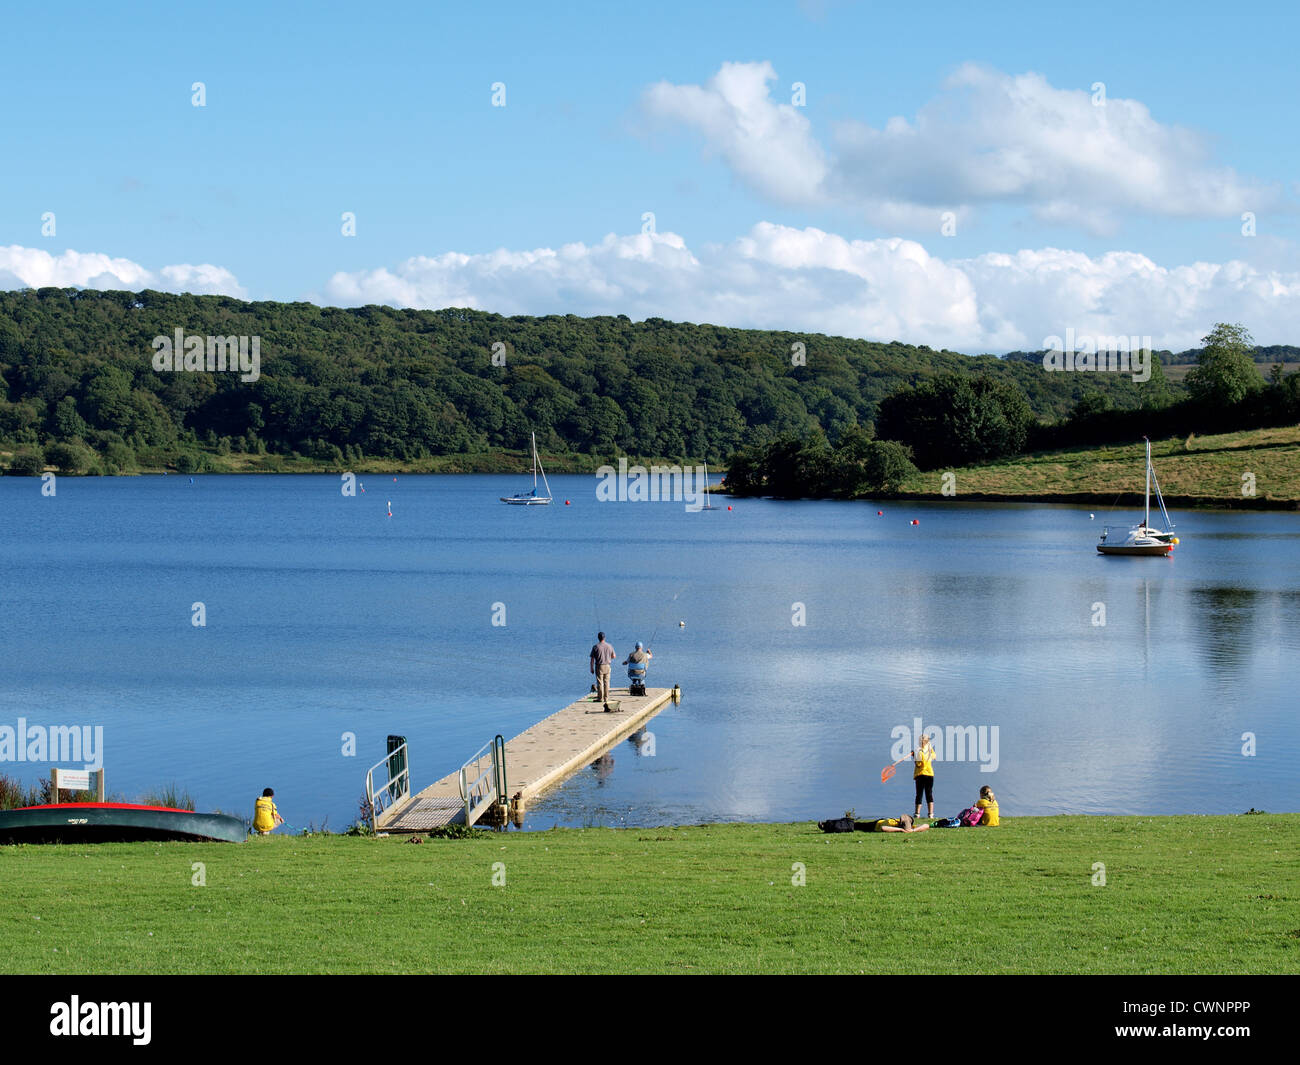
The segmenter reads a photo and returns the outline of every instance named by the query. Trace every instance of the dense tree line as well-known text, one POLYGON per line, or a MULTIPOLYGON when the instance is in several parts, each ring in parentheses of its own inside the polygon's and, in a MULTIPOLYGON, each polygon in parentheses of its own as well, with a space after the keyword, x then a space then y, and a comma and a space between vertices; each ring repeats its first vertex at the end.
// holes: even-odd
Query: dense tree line
POLYGON ((732 494, 743 496, 763 495, 779 498, 825 497, 852 498, 864 495, 889 494, 895 491, 907 477, 917 472, 908 448, 894 441, 873 440, 869 432, 861 427, 854 427, 843 434, 834 447, 819 430, 806 439, 793 434, 785 435, 772 442, 743 449, 735 454, 728 465, 726 487, 732 494))
POLYGON ((1037 418, 1016 383, 982 374, 944 373, 895 392, 881 401, 875 427, 882 440, 873 440, 859 429, 842 437, 839 447, 830 447, 822 434, 788 437, 736 453, 727 483, 738 494, 761 494, 782 497, 876 495, 894 490, 918 466, 924 469, 966 466, 1024 453, 1172 435, 1203 434, 1293 424, 1300 420, 1300 373, 1285 374, 1281 364, 1274 364, 1268 383, 1261 377, 1252 339, 1244 326, 1219 323, 1204 340, 1196 366, 1187 376, 1185 398, 1174 399, 1154 362, 1144 403, 1136 409, 1119 409, 1099 389, 1083 395, 1068 418, 1053 421, 1037 418))
POLYGON ((822 433, 832 449, 856 426, 869 434, 883 400, 896 391, 955 374, 1018 389, 1035 420, 1060 421, 1094 392, 1117 411, 1140 408, 1145 392, 1124 375, 1047 374, 1029 362, 836 337, 611 317, 509 317, 463 309, 419 311, 373 306, 342 310, 305 303, 246 302, 225 297, 45 289, 0 293, 0 451, 15 452, 9 469, 40 469, 45 460, 66 470, 129 471, 142 464, 197 470, 230 451, 307 456, 329 469, 371 457, 415 462, 436 455, 484 456, 498 449, 527 449, 530 430, 549 453, 606 460, 618 454, 720 464, 739 450, 822 433), (152 363, 154 338, 172 336, 179 328, 188 337, 260 337, 260 377, 250 382, 231 372, 157 372, 152 363))

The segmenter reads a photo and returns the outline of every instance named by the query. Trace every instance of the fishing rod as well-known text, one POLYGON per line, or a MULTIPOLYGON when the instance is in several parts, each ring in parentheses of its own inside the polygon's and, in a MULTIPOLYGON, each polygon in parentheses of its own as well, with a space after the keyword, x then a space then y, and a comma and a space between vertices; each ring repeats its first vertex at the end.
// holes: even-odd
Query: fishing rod
POLYGON ((680 588, 672 597, 661 612, 659 621, 646 646, 648 651, 654 643, 657 633, 662 626, 664 618, 672 605, 689 586, 689 583, 680 588))

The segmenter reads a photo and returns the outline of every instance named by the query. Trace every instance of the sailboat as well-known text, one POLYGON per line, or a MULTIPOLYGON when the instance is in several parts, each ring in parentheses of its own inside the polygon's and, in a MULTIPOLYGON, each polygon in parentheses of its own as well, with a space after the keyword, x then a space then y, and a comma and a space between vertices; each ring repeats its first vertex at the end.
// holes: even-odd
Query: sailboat
POLYGON ((711 505, 708 491, 708 477, 707 464, 703 464, 704 474, 704 490, 705 500, 701 510, 716 510, 720 508, 711 505))
POLYGON ((1123 540, 1113 542, 1109 540, 1110 526, 1105 527, 1097 548, 1099 553, 1111 555, 1140 555, 1167 556, 1180 541, 1172 532, 1173 526, 1166 510, 1152 463, 1150 440, 1144 437, 1146 445, 1146 491, 1144 519, 1140 524, 1131 528, 1123 540), (1150 501, 1153 484, 1158 505, 1167 531, 1150 526, 1150 501))
POLYGON ((514 505, 546 505, 552 502, 549 486, 536 449, 535 431, 532 435, 533 485, 531 491, 518 493, 508 497, 499 497, 502 502, 514 505), (537 482, 539 471, 541 475, 546 494, 542 496, 538 495, 537 482))

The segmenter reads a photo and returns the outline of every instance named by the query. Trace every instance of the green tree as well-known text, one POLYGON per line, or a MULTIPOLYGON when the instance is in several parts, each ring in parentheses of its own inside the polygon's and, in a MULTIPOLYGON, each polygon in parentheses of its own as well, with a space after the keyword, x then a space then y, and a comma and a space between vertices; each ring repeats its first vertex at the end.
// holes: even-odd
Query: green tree
POLYGON ((1263 383, 1251 353, 1255 344, 1251 335, 1241 324, 1218 323, 1203 340, 1203 348, 1196 367, 1187 374, 1186 385, 1193 398, 1209 406, 1218 407, 1233 406, 1261 387, 1263 383))
POLYGON ((72 442, 59 442, 50 446, 46 452, 46 458, 49 464, 53 465, 60 473, 68 475, 76 475, 87 469, 91 462, 91 458, 84 447, 72 442))
POLYGON ((911 451, 900 443, 893 441, 873 441, 871 447, 871 451, 866 468, 866 477, 869 491, 892 493, 898 490, 904 480, 918 472, 911 458, 911 451))
POLYGON ((35 447, 21 449, 15 453, 10 462, 8 470, 10 475, 39 477, 44 471, 45 465, 45 458, 42 449, 35 447))

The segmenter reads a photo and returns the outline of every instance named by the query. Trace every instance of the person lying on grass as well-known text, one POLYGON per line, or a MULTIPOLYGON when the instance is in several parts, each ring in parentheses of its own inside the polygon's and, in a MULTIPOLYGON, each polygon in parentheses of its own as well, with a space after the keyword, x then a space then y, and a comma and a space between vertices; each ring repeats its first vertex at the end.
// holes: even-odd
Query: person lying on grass
POLYGON ((881 819, 875 822, 872 831, 885 832, 908 833, 927 831, 931 827, 927 824, 916 824, 912 815, 904 814, 897 818, 881 819))

